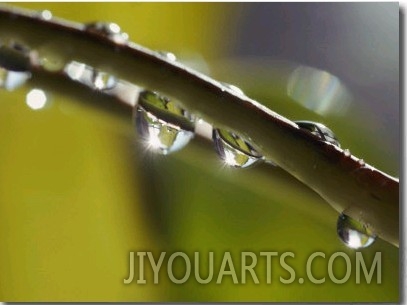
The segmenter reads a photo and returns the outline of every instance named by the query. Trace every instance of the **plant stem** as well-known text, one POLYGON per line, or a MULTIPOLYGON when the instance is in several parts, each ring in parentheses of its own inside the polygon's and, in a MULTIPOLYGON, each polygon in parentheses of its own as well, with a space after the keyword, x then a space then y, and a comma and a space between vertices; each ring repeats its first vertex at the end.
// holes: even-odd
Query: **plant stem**
POLYGON ((338 147, 322 141, 315 136, 298 128, 296 124, 247 97, 236 93, 214 80, 133 43, 117 43, 96 33, 86 32, 85 26, 56 20, 44 20, 32 13, 3 7, 0 11, 0 39, 7 41, 13 40, 26 45, 39 53, 40 58, 47 58, 52 61, 65 63, 73 60, 85 63, 142 87, 157 91, 166 96, 179 100, 186 109, 209 122, 216 127, 229 129, 250 140, 263 155, 294 176, 315 191, 340 213, 344 213, 368 226, 378 236, 397 246, 399 242, 399 185, 398 180, 361 161, 338 147))

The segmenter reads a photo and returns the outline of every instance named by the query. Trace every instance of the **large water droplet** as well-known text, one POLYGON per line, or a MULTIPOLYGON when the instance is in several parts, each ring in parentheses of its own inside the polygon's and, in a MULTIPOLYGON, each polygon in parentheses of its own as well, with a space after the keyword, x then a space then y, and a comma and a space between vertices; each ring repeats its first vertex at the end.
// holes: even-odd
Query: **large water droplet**
POLYGON ((354 219, 348 216, 341 214, 338 219, 337 224, 337 233, 340 239, 343 243, 349 247, 354 249, 365 248, 371 245, 375 241, 376 237, 366 226, 354 219))
POLYGON ((148 91, 142 91, 139 96, 138 103, 135 108, 135 118, 136 128, 142 140, 148 148, 161 154, 166 155, 179 150, 186 146, 194 136, 194 118, 186 111, 170 100, 154 92, 148 91))
POLYGON ((118 24, 110 22, 92 22, 94 23, 89 23, 85 25, 85 30, 89 32, 96 33, 103 36, 108 38, 116 42, 117 43, 124 43, 128 41, 129 37, 127 33, 122 32, 120 27, 118 24))
POLYGON ((213 139, 215 146, 216 151, 220 157, 227 165, 240 168, 244 168, 254 164, 263 159, 263 157, 246 141, 237 135, 231 132, 225 130, 219 129, 213 129, 213 139))
POLYGON ((317 136, 322 140, 330 143, 339 147, 340 147, 340 144, 333 131, 326 126, 320 123, 309 121, 295 121, 296 124, 301 128, 307 130, 313 134, 317 136))
POLYGON ((99 71, 95 69, 93 69, 92 76, 92 81, 91 79, 94 88, 101 91, 104 90, 108 90, 112 89, 116 86, 117 82, 117 79, 113 76, 112 75, 105 72, 99 71))
POLYGON ((11 71, 4 69, 0 67, 0 88, 2 88, 10 91, 15 89, 23 85, 31 76, 32 75, 28 72, 15 71, 11 71))

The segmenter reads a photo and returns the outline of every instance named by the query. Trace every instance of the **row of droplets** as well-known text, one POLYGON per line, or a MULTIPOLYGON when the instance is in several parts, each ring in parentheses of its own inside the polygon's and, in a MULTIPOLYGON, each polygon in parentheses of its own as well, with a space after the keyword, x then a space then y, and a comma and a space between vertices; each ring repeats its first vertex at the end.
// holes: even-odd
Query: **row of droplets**
MULTIPOLYGON (((166 155, 179 150, 186 146, 190 142, 194 136, 194 124, 196 120, 194 116, 169 99, 151 91, 142 91, 140 95, 134 111, 134 117, 136 129, 142 141, 150 149, 161 154, 166 155)), ((214 128, 212 134, 215 150, 224 163, 230 166, 241 168, 248 167, 265 159, 262 155, 256 151, 250 143, 241 137, 232 132, 222 129, 218 129, 214 128)), ((338 219, 337 224, 337 233, 341 241, 351 248, 355 249, 368 247, 375 241, 376 237, 369 229, 369 228, 356 220, 345 215, 341 214, 338 219)), ((331 130, 322 124, 308 121, 297 121, 299 127, 309 131, 323 140, 339 146, 337 139, 331 130)))
MULTIPOLYGON (((148 148, 163 155, 167 155, 181 149, 187 145, 195 135, 195 124, 198 120, 195 116, 184 109, 177 103, 153 91, 145 90, 139 94, 134 110, 134 118, 136 129, 142 141, 148 148)), ((226 165, 238 168, 245 168, 267 160, 254 148, 250 142, 231 131, 217 128, 212 128, 212 138, 216 152, 226 165)), ((107 91, 112 89, 118 84, 118 80, 112 75, 92 68, 82 63, 72 62, 64 65, 64 73, 72 79, 80 82, 98 91, 107 91)), ((368 247, 375 241, 376 237, 365 225, 341 213, 337 222, 337 233, 341 241, 349 247, 354 249, 368 247)), ((119 26, 115 23, 95 22, 85 25, 84 30, 110 39, 116 43, 128 43, 129 36, 121 31, 119 26)), ((338 141, 332 130, 320 123, 308 121, 295 121, 301 129, 306 130, 326 142, 340 146, 338 141)), ((29 76, 29 72, 9 71, 3 69, 0 74, 0 87, 11 90, 21 85, 29 76)), ((157 52, 157 55, 171 61, 176 61, 175 55, 168 52, 157 52)), ((245 95, 239 87, 224 83, 222 84, 239 95, 245 95)), ((38 17, 46 20, 52 19, 52 14, 48 11, 42 11, 38 17)), ((46 70, 46 60, 43 64, 46 70)))
MULTIPOLYGON (((199 120, 186 110, 180 107, 178 103, 167 98, 156 92, 145 90, 140 93, 135 110, 135 116, 136 128, 142 139, 147 145, 159 153, 166 155, 179 150, 188 144, 194 136, 195 123, 199 120)), ((216 151, 222 160, 229 166, 240 168, 245 168, 253 165, 265 160, 265 159, 253 146, 249 141, 241 137, 234 132, 223 129, 213 128, 212 137, 216 151)), ((299 127, 313 134, 322 140, 338 146, 340 145, 333 132, 323 124, 309 121, 295 121, 299 127)), ((241 90, 234 86, 223 83, 223 85, 242 94, 241 90)))

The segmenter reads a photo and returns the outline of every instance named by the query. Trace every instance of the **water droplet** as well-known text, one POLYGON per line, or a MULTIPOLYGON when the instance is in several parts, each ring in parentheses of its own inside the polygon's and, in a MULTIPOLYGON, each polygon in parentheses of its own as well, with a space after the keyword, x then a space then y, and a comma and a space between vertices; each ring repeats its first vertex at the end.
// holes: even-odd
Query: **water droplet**
POLYGON ((72 46, 70 46, 68 41, 60 40, 54 41, 47 41, 42 45, 35 49, 36 53, 36 64, 41 66, 44 70, 51 72, 61 72, 64 68, 67 63, 68 63, 71 56, 72 46))
POLYGON ((0 45, 0 66, 5 69, 11 71, 25 72, 29 70, 30 62, 30 49, 22 44, 13 41, 6 45, 0 45))
POLYGON ((32 75, 28 72, 14 71, 10 71, 6 69, 4 69, 0 67, 0 88, 2 88, 10 91, 15 89, 23 85, 31 76, 32 75))
POLYGON ((27 55, 29 54, 30 50, 30 48, 29 47, 18 42, 13 41, 13 42, 10 43, 9 48, 14 50, 22 54, 27 55))
POLYGON ((358 162, 361 166, 364 166, 365 165, 365 161, 363 159, 359 159, 358 162))
POLYGON ((240 95, 245 95, 243 91, 238 87, 234 85, 228 83, 222 82, 222 84, 226 87, 230 89, 236 93, 240 95))
POLYGON ((84 75, 88 68, 84 63, 77 62, 75 61, 71 61, 73 62, 69 62, 64 68, 64 73, 69 76, 72 80, 78 81, 80 82, 84 76, 84 75))
POLYGON ((339 147, 340 147, 340 144, 333 131, 326 126, 320 123, 309 121, 295 121, 296 124, 301 128, 310 132, 318 137, 322 140, 330 143, 339 147))
POLYGON ((136 128, 142 140, 148 148, 164 155, 172 153, 181 149, 187 145, 194 136, 194 120, 193 116, 169 99, 165 98, 154 92, 150 91, 142 91, 139 96, 138 103, 135 108, 135 118, 136 128))
POLYGON ((85 25, 85 30, 92 33, 96 33, 112 40, 117 43, 124 43, 128 41, 129 37, 127 33, 122 32, 120 27, 118 24, 110 22, 92 22, 94 23, 89 23, 85 25))
POLYGON ((44 19, 42 20, 47 20, 47 21, 52 19, 53 15, 52 15, 51 11, 47 10, 42 10, 44 11, 40 11, 39 14, 39 18, 44 19))
POLYGON ((58 54, 51 51, 40 54, 40 63, 43 68, 44 69, 50 72, 57 72, 62 70, 65 66, 65 61, 63 57, 58 54))
POLYGON ((176 61, 177 59, 175 55, 173 53, 164 51, 158 51, 158 54, 163 57, 170 61, 176 61))
POLYGON ((343 152, 346 157, 350 157, 351 155, 351 153, 349 149, 345 149, 343 152))
POLYGON ((95 69, 92 72, 92 77, 91 81, 95 89, 100 91, 113 89, 116 85, 117 83, 117 79, 113 76, 112 75, 105 72, 99 71, 95 69))
POLYGON ((246 141, 240 137, 233 133, 225 130, 219 129, 213 129, 213 139, 215 146, 217 152, 220 157, 227 165, 240 168, 244 168, 254 164, 263 159, 263 157, 246 141))
POLYGON ((352 218, 345 215, 341 214, 338 219, 337 224, 337 233, 341 241, 347 246, 353 249, 365 248, 371 245, 376 239, 376 235, 373 234, 366 226, 352 218))

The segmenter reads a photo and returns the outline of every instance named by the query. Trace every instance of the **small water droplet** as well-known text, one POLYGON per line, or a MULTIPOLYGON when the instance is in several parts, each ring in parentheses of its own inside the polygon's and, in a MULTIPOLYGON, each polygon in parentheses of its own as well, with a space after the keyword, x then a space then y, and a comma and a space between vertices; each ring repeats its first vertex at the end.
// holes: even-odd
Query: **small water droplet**
POLYGON ((365 248, 371 245, 375 241, 377 236, 372 233, 366 226, 354 219, 344 214, 341 214, 338 219, 337 224, 337 233, 341 241, 347 246, 353 249, 365 248))
POLYGON ((349 149, 345 149, 343 152, 346 157, 350 157, 351 155, 351 153, 349 149))
POLYGON ((93 69, 92 73, 92 77, 91 81, 93 85, 94 89, 101 91, 104 90, 109 90, 114 88, 117 84, 117 79, 113 76, 112 75, 105 72, 99 71, 95 69, 93 69))
POLYGON ((231 132, 225 130, 219 129, 213 129, 213 139, 215 146, 216 151, 222 160, 228 165, 233 167, 244 168, 252 165, 263 159, 263 157, 246 141, 237 135, 231 132))
POLYGON ((44 69, 50 72, 57 72, 62 70, 65 66, 65 61, 63 57, 56 53, 51 52, 47 53, 42 53, 40 57, 40 63, 43 68, 44 69))
POLYGON ((53 15, 52 15, 51 11, 47 10, 42 10, 44 11, 40 11, 39 14, 39 18, 44 19, 42 20, 47 20, 47 21, 52 19, 53 15))
POLYGON ((177 59, 175 55, 176 54, 170 53, 172 52, 162 51, 158 51, 158 54, 163 57, 170 61, 176 61, 177 59))
POLYGON ((69 45, 69 42, 63 40, 47 41, 42 45, 35 49, 36 53, 36 60, 35 64, 38 65, 38 64, 45 70, 51 72, 61 72, 69 61, 71 56, 72 46, 69 45))
POLYGON ((25 84, 25 83, 31 76, 32 75, 28 72, 14 71, 10 71, 6 69, 4 69, 0 67, 0 88, 2 88, 6 90, 11 91, 25 84))
POLYGON ((322 124, 317 122, 307 121, 295 121, 296 124, 301 128, 310 132, 318 137, 322 140, 330 143, 339 147, 340 147, 340 144, 333 131, 326 126, 322 124))
POLYGON ((30 62, 30 49, 26 46, 18 42, 12 41, 8 45, 4 45, 0 44, 0 67, 10 71, 15 71, 24 72, 29 70, 30 62))
POLYGON ((244 90, 242 90, 238 87, 234 85, 228 83, 222 82, 222 84, 226 87, 230 89, 236 93, 240 95, 245 95, 243 91, 244 90))
POLYGON ((84 63, 77 62, 75 61, 71 61, 73 62, 69 62, 64 68, 64 73, 69 76, 72 80, 78 81, 80 82, 88 68, 84 63))
POLYGON ((96 33, 112 40, 117 43, 124 43, 128 41, 129 37, 127 33, 122 32, 120 27, 118 24, 111 22, 93 22, 85 25, 85 30, 92 33, 96 33))
POLYGON ((10 48, 16 51, 22 53, 20 54, 28 55, 30 51, 30 49, 29 47, 18 42, 13 41, 13 42, 10 43, 9 48, 10 48))
POLYGON ((140 94, 135 110, 135 124, 139 135, 148 148, 161 154, 166 155, 179 150, 186 146, 194 136, 194 117, 171 100, 159 95, 160 94, 150 91, 143 91, 140 94))
POLYGON ((361 166, 364 166, 365 165, 365 161, 363 159, 359 159, 358 162, 361 166))

